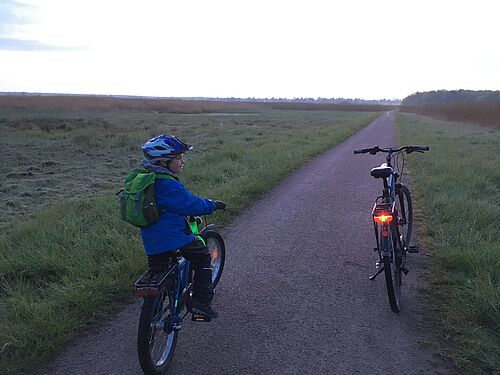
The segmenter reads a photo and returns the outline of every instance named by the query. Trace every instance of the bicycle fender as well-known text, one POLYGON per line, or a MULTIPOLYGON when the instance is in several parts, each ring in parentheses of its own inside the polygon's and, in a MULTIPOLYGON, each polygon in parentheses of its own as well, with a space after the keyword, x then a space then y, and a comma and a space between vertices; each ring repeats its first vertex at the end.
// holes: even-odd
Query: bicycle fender
POLYGON ((207 232, 211 231, 216 232, 218 233, 215 225, 213 224, 209 224, 201 230, 199 234, 203 237, 204 237, 207 232))
POLYGON ((390 239, 389 237, 382 237, 380 241, 380 246, 379 248, 381 256, 384 257, 386 256, 389 257, 391 256, 391 252, 390 239))

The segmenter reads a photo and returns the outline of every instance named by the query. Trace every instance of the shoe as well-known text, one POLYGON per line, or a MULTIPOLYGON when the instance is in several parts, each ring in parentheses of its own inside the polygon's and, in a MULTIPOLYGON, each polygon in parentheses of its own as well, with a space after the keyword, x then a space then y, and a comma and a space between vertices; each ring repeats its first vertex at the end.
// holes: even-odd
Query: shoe
POLYGON ((188 311, 194 314, 201 315, 210 319, 212 319, 217 318, 218 314, 217 313, 212 307, 210 303, 207 303, 203 304, 194 299, 193 299, 188 307, 188 311))

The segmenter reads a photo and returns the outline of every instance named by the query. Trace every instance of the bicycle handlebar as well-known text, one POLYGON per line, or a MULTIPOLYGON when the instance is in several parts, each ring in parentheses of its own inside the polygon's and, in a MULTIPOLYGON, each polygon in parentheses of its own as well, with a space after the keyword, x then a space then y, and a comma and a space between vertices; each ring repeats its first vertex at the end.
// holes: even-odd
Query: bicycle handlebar
MULTIPOLYGON (((366 148, 364 149, 354 150, 354 154, 363 154, 369 152, 371 152, 373 148, 366 148)), ((378 147, 377 145, 376 147, 378 147)))
POLYGON ((421 152, 428 151, 430 150, 429 146, 412 146, 414 145, 403 146, 399 148, 393 149, 395 148, 380 148, 380 147, 376 145, 376 146, 370 148, 366 148, 357 150, 354 150, 354 154, 362 154, 369 153, 373 155, 377 154, 379 152, 390 153, 390 154, 398 152, 404 151, 408 154, 412 152, 421 152))

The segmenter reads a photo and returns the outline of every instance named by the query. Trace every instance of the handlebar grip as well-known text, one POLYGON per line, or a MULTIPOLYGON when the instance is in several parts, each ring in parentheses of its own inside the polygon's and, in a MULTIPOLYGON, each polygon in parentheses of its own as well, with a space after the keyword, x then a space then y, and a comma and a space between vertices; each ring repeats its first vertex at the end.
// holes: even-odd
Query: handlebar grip
POLYGON ((367 153, 371 151, 372 151, 373 148, 363 148, 365 149, 354 150, 354 154, 362 154, 367 153))
POLYGON ((422 151, 428 151, 430 150, 429 146, 416 146, 417 150, 422 151))
POLYGON ((412 152, 417 151, 421 151, 421 152, 425 151, 429 151, 429 146, 411 146, 410 151, 412 152))

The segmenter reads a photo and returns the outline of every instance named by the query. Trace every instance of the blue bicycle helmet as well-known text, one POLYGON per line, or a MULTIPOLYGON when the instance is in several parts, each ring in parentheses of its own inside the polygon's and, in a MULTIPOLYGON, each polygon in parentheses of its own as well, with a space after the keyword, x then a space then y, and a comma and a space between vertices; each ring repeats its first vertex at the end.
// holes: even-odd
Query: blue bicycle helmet
POLYGON ((160 135, 156 137, 151 139, 142 146, 142 149, 146 159, 150 160, 154 159, 155 161, 162 160, 170 160, 178 155, 183 153, 192 149, 193 146, 183 142, 178 138, 172 135, 168 136, 164 135, 160 135))

